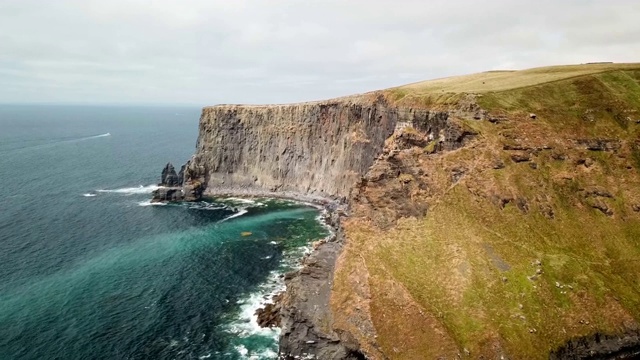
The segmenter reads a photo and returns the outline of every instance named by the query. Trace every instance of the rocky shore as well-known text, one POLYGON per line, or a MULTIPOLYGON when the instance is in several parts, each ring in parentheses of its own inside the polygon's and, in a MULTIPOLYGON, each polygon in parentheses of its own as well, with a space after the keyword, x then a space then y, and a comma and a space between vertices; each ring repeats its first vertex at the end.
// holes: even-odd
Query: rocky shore
MULTIPOLYGON (((322 209, 322 221, 332 231, 329 236, 313 244, 313 250, 301 260, 301 268, 286 274, 284 279, 287 290, 274 296, 273 301, 257 311, 259 325, 263 327, 277 327, 281 329, 281 335, 279 341, 279 359, 365 359, 364 355, 359 352, 357 342, 347 334, 339 334, 333 331, 328 320, 332 317, 329 303, 336 260, 340 253, 344 238, 340 222, 347 212, 347 204, 337 199, 330 199, 287 191, 280 192, 264 191, 243 187, 231 188, 213 188, 201 193, 196 200, 208 197, 225 196, 264 197, 285 199, 299 202, 322 209)), ((160 188, 153 192, 153 202, 177 202, 186 200, 182 186, 184 177, 182 169, 179 177, 172 164, 168 163, 162 171, 160 188)))
POLYGON ((313 244, 313 251, 301 260, 302 268, 285 275, 286 291, 275 296, 273 302, 257 312, 259 325, 265 327, 281 327, 280 345, 280 359, 365 359, 356 340, 348 334, 335 332, 331 326, 332 313, 329 304, 331 293, 336 260, 340 253, 344 238, 339 222, 344 213, 344 206, 333 203, 325 208, 324 221, 333 231, 329 237, 313 244))

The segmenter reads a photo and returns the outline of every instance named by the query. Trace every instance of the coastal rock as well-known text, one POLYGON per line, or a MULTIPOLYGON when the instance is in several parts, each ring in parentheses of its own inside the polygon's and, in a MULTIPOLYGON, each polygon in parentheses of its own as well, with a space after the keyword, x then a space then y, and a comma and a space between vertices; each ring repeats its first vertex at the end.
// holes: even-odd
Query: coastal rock
POLYGON ((177 187, 182 185, 182 180, 176 172, 174 167, 171 163, 167 163, 167 164, 163 170, 161 176, 161 181, 160 185, 168 187, 177 187))
POLYGON ((258 325, 265 328, 278 327, 280 326, 281 319, 280 312, 281 308, 280 304, 283 294, 280 294, 273 297, 273 303, 269 303, 264 306, 264 308, 261 308, 256 311, 258 325))
POLYGON ((177 187, 162 187, 157 189, 152 192, 152 202, 178 202, 184 200, 184 196, 181 188, 177 187))
POLYGON ((296 359, 303 358, 308 355, 313 355, 315 359, 348 359, 357 360, 366 358, 359 350, 359 344, 347 333, 337 334, 330 327, 328 321, 331 317, 329 304, 335 261, 340 251, 340 244, 336 242, 326 242, 321 244, 305 259, 302 269, 285 277, 287 290, 282 296, 280 303, 281 328, 280 347, 279 351, 281 359, 296 359))
POLYGON ((180 171, 180 175, 176 173, 174 166, 168 162, 161 172, 161 179, 159 185, 160 187, 152 192, 152 202, 174 202, 183 201, 185 198, 184 193, 182 188, 183 170, 180 171))

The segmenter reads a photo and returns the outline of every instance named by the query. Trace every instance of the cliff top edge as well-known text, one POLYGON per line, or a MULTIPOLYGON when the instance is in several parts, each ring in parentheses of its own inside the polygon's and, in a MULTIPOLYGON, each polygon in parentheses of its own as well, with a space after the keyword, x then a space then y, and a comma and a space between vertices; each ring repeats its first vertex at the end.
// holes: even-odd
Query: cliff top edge
POLYGON ((382 95, 397 93, 419 95, 458 94, 470 93, 479 94, 491 92, 497 92, 539 85, 546 83, 577 77, 602 73, 620 71, 640 71, 640 63, 622 63, 601 62, 573 65, 564 65, 541 67, 519 70, 493 70, 472 74, 435 79, 417 82, 381 90, 321 100, 293 103, 267 104, 220 104, 204 107, 204 109, 221 108, 269 108, 331 104, 349 102, 356 103, 369 103, 374 99, 382 95))

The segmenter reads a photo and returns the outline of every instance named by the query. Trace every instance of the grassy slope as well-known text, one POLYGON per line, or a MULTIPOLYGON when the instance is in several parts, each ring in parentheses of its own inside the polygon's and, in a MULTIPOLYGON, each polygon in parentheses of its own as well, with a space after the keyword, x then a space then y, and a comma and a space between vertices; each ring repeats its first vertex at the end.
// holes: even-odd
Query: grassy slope
MULTIPOLYGON (((520 72, 489 73, 415 84, 389 90, 391 97, 404 104, 448 104, 466 91, 479 93, 478 103, 493 114, 501 114, 510 120, 494 124, 484 121, 461 120, 481 134, 472 145, 450 153, 414 155, 429 180, 430 195, 416 200, 430 203, 430 211, 424 219, 401 219, 390 229, 380 229, 371 215, 371 209, 361 208, 345 225, 348 242, 336 273, 333 304, 338 313, 363 306, 370 312, 378 338, 378 351, 391 358, 432 358, 442 355, 453 356, 466 349, 472 357, 508 354, 516 358, 546 358, 550 352, 569 338, 600 332, 620 332, 640 321, 640 213, 633 210, 633 205, 640 205, 640 136, 640 98, 640 64, 613 65, 609 64, 534 69, 520 72), (576 144, 576 138, 620 138, 622 146, 618 151, 589 151, 576 144), (512 151, 503 150, 504 144, 546 149, 528 151, 538 168, 531 168, 530 162, 516 163, 511 160, 512 151), (451 183, 451 167, 463 167, 468 171, 458 184, 451 183), (609 192, 611 197, 592 197, 585 195, 594 185, 609 192), (595 200, 602 202, 614 213, 609 217, 591 206, 595 200), (366 288, 365 301, 353 289, 366 288), (501 160, 506 166, 497 170, 491 165, 501 160), (503 208, 495 199, 510 199, 503 208), (527 119, 530 112, 538 114, 538 120, 527 119), (522 199, 527 206, 518 207, 515 199, 522 199), (534 281, 529 278, 541 272, 534 281)), ((354 324, 338 318, 336 324, 354 331, 354 324)))

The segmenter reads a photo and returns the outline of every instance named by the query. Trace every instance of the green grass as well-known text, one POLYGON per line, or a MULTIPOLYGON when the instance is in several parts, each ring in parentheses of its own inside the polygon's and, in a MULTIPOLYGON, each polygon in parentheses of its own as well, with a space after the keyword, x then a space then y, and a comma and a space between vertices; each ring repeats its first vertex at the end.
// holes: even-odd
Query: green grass
POLYGON ((450 193, 436 211, 425 218, 397 228, 387 235, 389 240, 378 251, 374 257, 388 269, 395 279, 405 285, 420 305, 442 315, 442 321, 458 344, 476 354, 488 351, 476 340, 485 336, 495 336, 505 340, 503 345, 515 358, 544 358, 568 336, 588 335, 594 329, 579 322, 587 321, 605 332, 618 330, 616 320, 625 311, 640 319, 640 290, 635 286, 640 280, 640 245, 634 239, 640 239, 640 221, 614 221, 588 209, 577 210, 572 207, 562 207, 556 211, 557 220, 550 221, 536 213, 523 215, 515 207, 499 210, 489 203, 473 201, 466 191, 460 188, 450 193), (482 244, 491 244, 495 251, 511 268, 502 272, 494 266, 482 250, 482 244), (468 263, 470 273, 462 280, 456 261, 457 257, 468 263), (530 264, 541 259, 543 274, 534 282, 527 277, 535 275, 536 267, 530 264), (614 294, 620 299, 620 306, 611 308, 606 306, 614 294), (555 287, 558 281, 564 288, 555 287), (575 300, 582 295, 584 301, 575 300))
POLYGON ((468 75, 431 80, 401 86, 391 90, 425 94, 442 92, 461 93, 481 93, 511 90, 517 88, 527 87, 575 77, 611 71, 624 70, 640 70, 640 64, 636 63, 629 64, 591 64, 545 67, 516 71, 492 71, 468 75))

